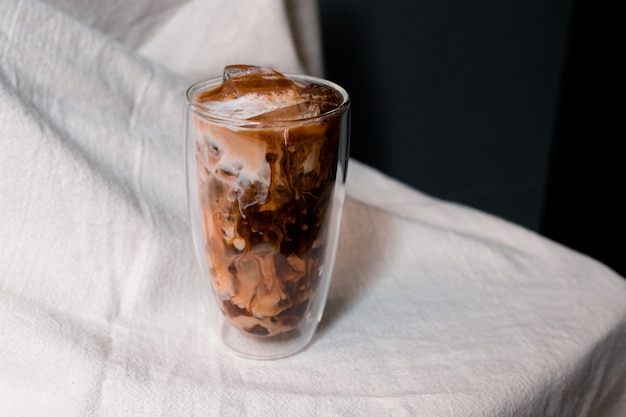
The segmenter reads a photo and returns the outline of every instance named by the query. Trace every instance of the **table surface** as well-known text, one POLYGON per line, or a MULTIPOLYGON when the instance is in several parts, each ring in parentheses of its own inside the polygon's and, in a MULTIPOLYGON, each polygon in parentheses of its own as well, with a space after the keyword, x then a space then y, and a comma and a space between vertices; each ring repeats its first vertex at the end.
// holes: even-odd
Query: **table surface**
MULTIPOLYGON (((198 275, 193 257, 187 218, 182 143, 182 94, 191 79, 150 59, 150 49, 132 46, 137 37, 120 38, 111 26, 94 24, 94 7, 104 7, 103 21, 117 16, 111 2, 65 11, 59 2, 9 0, 0 6, 0 217, 0 409, 7 415, 49 416, 122 415, 286 415, 569 416, 618 416, 626 414, 626 281, 604 265, 513 224, 472 209, 426 196, 352 159, 349 164, 346 202, 336 265, 325 314, 312 343, 301 353, 275 362, 242 359, 226 352, 209 330, 205 305, 206 283, 198 275)), ((164 23, 153 1, 152 23, 173 32, 176 15, 164 23)), ((289 29, 280 5, 274 11, 278 19, 271 32, 289 29)), ((129 14, 145 12, 142 1, 129 14)), ((293 44, 275 46, 293 54, 293 44)), ((142 45, 158 41, 159 32, 142 45)), ((220 59, 233 59, 224 52, 220 59)))

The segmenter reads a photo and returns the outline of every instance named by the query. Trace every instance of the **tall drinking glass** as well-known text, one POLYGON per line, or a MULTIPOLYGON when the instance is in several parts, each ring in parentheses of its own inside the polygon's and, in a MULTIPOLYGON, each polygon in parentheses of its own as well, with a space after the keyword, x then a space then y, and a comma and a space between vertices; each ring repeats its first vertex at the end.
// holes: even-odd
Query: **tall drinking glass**
POLYGON ((349 149, 349 97, 345 90, 332 82, 305 75, 285 75, 260 67, 228 66, 223 76, 194 84, 186 91, 185 119, 185 150, 191 230, 201 275, 211 282, 210 307, 213 313, 212 324, 225 345, 242 356, 261 359, 281 358, 296 353, 310 342, 323 313, 334 264, 345 192, 345 183, 349 149))

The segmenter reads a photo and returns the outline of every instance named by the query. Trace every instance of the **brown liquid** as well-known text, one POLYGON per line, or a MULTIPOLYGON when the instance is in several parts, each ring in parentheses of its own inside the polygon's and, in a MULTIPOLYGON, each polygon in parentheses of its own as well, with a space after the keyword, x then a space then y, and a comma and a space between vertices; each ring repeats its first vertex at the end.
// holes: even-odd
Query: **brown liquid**
MULTIPOLYGON (((243 128, 229 127, 200 119, 196 116, 194 122, 200 197, 208 264, 215 294, 226 317, 235 326, 249 333, 262 336, 273 335, 293 329, 303 319, 315 294, 325 259, 327 227, 330 219, 330 207, 336 176, 340 128, 340 117, 309 119, 284 127, 243 128)), ((298 86, 274 71, 262 76, 246 67, 230 67, 236 74, 215 89, 203 92, 197 100, 202 103, 230 100, 252 92, 273 95, 276 91, 299 98, 296 104, 247 119, 268 122, 296 119, 300 116, 321 115, 341 105, 342 100, 338 93, 328 87, 316 84, 298 86)))

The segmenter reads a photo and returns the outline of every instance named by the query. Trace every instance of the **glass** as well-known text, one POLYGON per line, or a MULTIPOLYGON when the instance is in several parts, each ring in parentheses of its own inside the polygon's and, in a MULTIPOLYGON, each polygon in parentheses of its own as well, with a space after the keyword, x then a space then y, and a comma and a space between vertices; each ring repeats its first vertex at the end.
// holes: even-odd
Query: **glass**
POLYGON ((274 121, 236 119, 219 115, 203 106, 198 97, 222 84, 222 77, 196 83, 187 90, 185 108, 185 153, 190 221, 195 252, 202 276, 211 282, 212 295, 207 295, 214 329, 228 348, 242 356, 260 359, 276 359, 294 354, 309 344, 321 319, 328 293, 336 252, 345 193, 345 183, 349 149, 350 98, 343 88, 326 80, 304 75, 285 75, 299 86, 316 84, 331 88, 341 98, 341 103, 332 110, 317 116, 306 115, 274 121))

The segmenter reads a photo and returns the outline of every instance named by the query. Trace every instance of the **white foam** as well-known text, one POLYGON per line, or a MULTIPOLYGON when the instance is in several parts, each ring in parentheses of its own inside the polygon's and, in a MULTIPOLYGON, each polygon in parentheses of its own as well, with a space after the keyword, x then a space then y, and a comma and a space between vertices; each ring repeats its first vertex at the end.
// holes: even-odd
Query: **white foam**
POLYGON ((243 120, 249 119, 270 112, 283 108, 306 102, 307 98, 301 96, 292 90, 287 90, 283 92, 269 93, 265 94, 249 93, 233 99, 224 101, 208 101, 202 103, 202 107, 219 116, 243 120))

